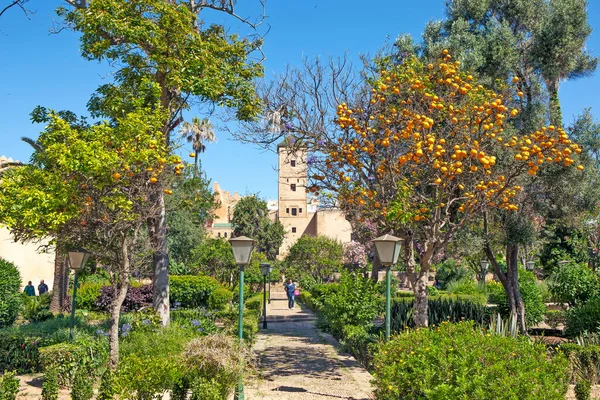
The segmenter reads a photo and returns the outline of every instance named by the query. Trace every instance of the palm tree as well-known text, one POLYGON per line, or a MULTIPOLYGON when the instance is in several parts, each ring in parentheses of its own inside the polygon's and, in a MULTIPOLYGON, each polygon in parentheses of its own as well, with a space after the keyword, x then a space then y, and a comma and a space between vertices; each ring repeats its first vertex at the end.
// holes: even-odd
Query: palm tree
POLYGON ((213 126, 207 118, 201 119, 197 117, 193 117, 192 122, 184 122, 180 130, 181 134, 185 137, 188 142, 192 143, 192 147, 194 151, 194 164, 196 172, 200 170, 199 161, 199 154, 206 150, 205 142, 215 142, 216 140, 213 126))

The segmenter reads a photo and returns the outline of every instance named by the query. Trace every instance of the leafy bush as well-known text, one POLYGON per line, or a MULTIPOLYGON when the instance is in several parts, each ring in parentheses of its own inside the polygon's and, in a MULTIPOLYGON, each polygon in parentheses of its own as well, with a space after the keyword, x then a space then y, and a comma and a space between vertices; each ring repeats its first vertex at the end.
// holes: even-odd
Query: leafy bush
POLYGON ((343 327, 342 334, 343 339, 342 341, 343 349, 353 355, 359 363, 369 370, 372 370, 373 359, 377 350, 378 336, 367 331, 367 329, 363 326, 349 325, 343 327))
POLYGON ((316 311, 315 305, 313 301, 313 297, 311 293, 307 290, 303 290, 300 294, 296 299, 298 302, 306 306, 313 311, 316 311))
POLYGON ((21 303, 21 297, 19 293, 21 284, 21 280, 19 272, 15 265, 1 258, 0 259, 0 328, 4 328, 13 324, 17 317, 21 303))
POLYGON ((566 373, 567 359, 559 354, 551 360, 547 356, 545 346, 531 343, 527 338, 513 338, 494 335, 475 329, 472 322, 462 322, 457 324, 443 324, 435 329, 420 329, 403 332, 381 346, 375 357, 375 396, 382 400, 442 399, 503 400, 521 399, 526 400, 564 400, 567 389, 566 373))
POLYGON ((558 301, 567 303, 572 307, 574 307, 585 304, 592 299, 600 296, 600 280, 597 274, 586 265, 571 262, 564 265, 560 265, 556 268, 551 276, 550 289, 553 295, 558 301))
POLYGON ((69 387, 73 385, 76 373, 81 370, 86 373, 98 371, 108 360, 108 341, 102 338, 96 339, 89 339, 85 337, 76 337, 75 342, 62 343, 40 348, 40 361, 45 369, 52 369, 56 371, 59 385, 69 387))
MULTIPOLYGON (((525 318, 527 327, 543 321, 546 308, 546 306, 542 296, 542 292, 536 283, 535 275, 530 271, 520 269, 518 278, 519 288, 525 307, 525 318)), ((509 307, 507 298, 505 294, 497 299, 498 310, 504 318, 508 318, 509 314, 509 307)))
POLYGON ((261 311, 263 310, 263 295, 264 294, 260 293, 258 294, 253 296, 249 298, 245 301, 245 307, 250 310, 254 310, 261 311))
POLYGON ((323 308, 325 299, 338 292, 339 288, 339 284, 335 283, 328 284, 315 284, 311 290, 311 293, 313 297, 313 303, 317 311, 323 308))
POLYGON ((600 301, 591 301, 586 304, 578 307, 569 309, 565 312, 567 325, 566 332, 567 336, 576 336, 585 332, 600 332, 600 301))
POLYGON ((591 400, 591 385, 589 381, 587 380, 579 380, 575 385, 574 389, 576 398, 576 400, 591 400))
POLYGON ((223 310, 226 306, 232 302, 233 293, 227 289, 223 287, 218 287, 210 293, 208 300, 208 308, 215 310, 223 310))
POLYGON ((485 286, 476 282, 472 279, 466 278, 468 279, 464 279, 456 281, 451 281, 447 286, 447 293, 452 294, 460 295, 464 295, 479 296, 483 299, 487 299, 487 295, 485 286))
POLYGON ((221 286, 219 284, 214 278, 206 276, 169 276, 170 288, 170 298, 172 303, 177 303, 186 308, 207 307, 211 293, 221 286))
POLYGON ((128 335, 121 340, 119 367, 114 378, 114 386, 119 398, 135 398, 141 400, 149 400, 154 398, 156 393, 162 393, 171 389, 176 381, 180 380, 183 372, 180 356, 186 345, 192 338, 201 334, 195 330, 173 324, 167 328, 153 329, 132 329, 128 335))
POLYGON ((565 343, 560 346, 560 350, 565 354, 569 361, 569 379, 571 383, 575 383, 581 380, 585 380, 594 384, 600 383, 600 345, 590 345, 582 346, 571 343, 565 343))
POLYGON ((342 336, 342 330, 344 326, 351 325, 365 326, 370 325, 377 314, 379 309, 375 285, 373 281, 356 273, 343 272, 340 281, 338 288, 335 292, 324 298, 324 306, 322 309, 322 313, 329 323, 333 334, 338 338, 342 336))
POLYGON ((58 400, 59 388, 57 371, 52 368, 48 368, 44 373, 42 387, 42 400, 58 400))
POLYGON ((492 281, 486 283, 487 301, 492 304, 498 304, 506 301, 506 293, 503 285, 499 282, 492 281))
POLYGON ((53 317, 53 314, 49 311, 49 307, 51 300, 51 294, 44 294, 40 296, 28 296, 22 293, 22 299, 21 314, 23 318, 31 322, 39 322, 44 321, 53 317))
POLYGON ((98 393, 97 400, 113 400, 116 394, 116 391, 114 385, 114 378, 113 371, 108 367, 102 375, 98 393))
POLYGON ((93 396, 93 382, 88 372, 85 368, 77 368, 75 375, 73 384, 71 392, 71 400, 90 400, 93 396))
MULTIPOLYGON (((260 311, 256 310, 245 310, 243 316, 243 338, 249 342, 253 342, 258 331, 260 311)), ((225 331, 236 338, 238 335, 238 309, 232 309, 224 312, 220 313, 221 319, 225 326, 225 331)))
POLYGON ((18 378, 16 378, 16 374, 13 370, 13 372, 5 372, 4 375, 0 375, 0 400, 15 400, 18 392, 20 383, 18 378))
POLYGON ((441 289, 446 289, 448 284, 455 281, 460 281, 470 279, 471 281, 474 277, 474 273, 469 268, 458 265, 456 260, 452 259, 447 259, 436 267, 436 273, 435 278, 439 281, 441 285, 441 289))
POLYGON ((245 346, 240 347, 239 343, 233 337, 219 334, 194 339, 187 345, 183 355, 183 365, 186 372, 184 381, 188 382, 192 392, 192 399, 225 399, 236 385, 240 376, 251 368, 251 350, 245 346))
MULTIPOLYGON (((121 308, 121 312, 128 312, 140 309, 144 306, 148 306, 152 304, 153 289, 151 285, 145 285, 137 286, 131 285, 128 290, 125 299, 121 308)), ((116 289, 111 286, 105 286, 100 289, 100 294, 95 303, 95 308, 104 311, 109 311, 110 307, 116 296, 116 289)))
MULTIPOLYGON (((487 321, 489 315, 487 307, 480 300, 479 296, 470 296, 468 295, 460 296, 443 295, 436 298, 434 297, 428 299, 428 317, 429 325, 438 325, 444 322, 458 322, 464 320, 468 320, 473 321, 481 325, 487 321)), ((401 332, 407 327, 414 327, 414 299, 408 298, 395 298, 391 306, 391 330, 395 332, 401 332)))
POLYGON ((78 286, 77 293, 77 309, 86 310, 97 310, 96 303, 101 294, 101 289, 106 286, 108 286, 108 282, 86 282, 78 286))

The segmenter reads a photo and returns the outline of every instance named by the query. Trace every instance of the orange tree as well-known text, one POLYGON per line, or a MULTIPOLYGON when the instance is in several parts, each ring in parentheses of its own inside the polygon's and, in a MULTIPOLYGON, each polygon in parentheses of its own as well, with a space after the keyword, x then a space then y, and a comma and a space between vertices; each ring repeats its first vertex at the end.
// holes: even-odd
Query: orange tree
POLYGON ((34 117, 48 124, 36 142, 36 149, 29 164, 3 171, 0 180, 0 221, 8 227, 16 240, 24 241, 50 237, 65 246, 81 246, 91 251, 95 260, 109 272, 116 295, 110 306, 111 320, 109 341, 111 367, 115 368, 118 361, 118 324, 121 307, 128 289, 131 271, 149 261, 140 250, 139 232, 145 228, 148 220, 162 212, 152 199, 158 193, 171 194, 173 190, 161 186, 162 178, 169 170, 179 174, 183 167, 178 157, 170 155, 160 128, 164 117, 163 109, 141 108, 111 122, 102 122, 92 125, 71 122, 56 113, 40 109, 34 117))
POLYGON ((337 147, 327 155, 326 166, 330 173, 312 176, 316 184, 309 190, 318 191, 322 186, 332 190, 332 171, 339 203, 344 209, 357 208, 366 220, 385 219, 406 242, 406 263, 415 293, 415 321, 418 326, 427 326, 427 279, 433 257, 449 243, 457 232, 489 207, 510 212, 518 209, 515 200, 522 188, 521 180, 526 176, 534 177, 545 165, 558 163, 569 166, 575 163, 575 155, 581 152, 579 146, 571 141, 563 130, 553 126, 543 127, 526 135, 516 136, 508 122, 519 114, 519 109, 508 107, 512 99, 524 95, 509 86, 502 87, 500 91, 493 91, 481 85, 445 51, 435 63, 427 64, 416 58, 409 58, 396 65, 381 61, 380 70, 370 82, 371 89, 370 100, 365 106, 354 109, 343 102, 338 106, 336 123, 346 132, 337 147), (414 250, 415 243, 419 259, 416 264, 414 250))

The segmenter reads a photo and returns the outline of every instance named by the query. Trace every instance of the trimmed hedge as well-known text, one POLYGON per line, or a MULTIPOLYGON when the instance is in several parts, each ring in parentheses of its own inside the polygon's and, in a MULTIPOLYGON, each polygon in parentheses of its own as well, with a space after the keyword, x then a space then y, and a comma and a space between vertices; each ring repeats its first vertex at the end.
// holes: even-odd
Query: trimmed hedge
POLYGON ((170 297, 171 303, 186 308, 195 308, 208 306, 211 293, 221 287, 218 281, 212 277, 191 275, 184 275, 180 276, 169 276, 170 290, 170 297))
MULTIPOLYGON (((436 297, 430 297, 428 301, 428 315, 429 325, 438 325, 444 322, 458 322, 464 320, 471 320, 481 325, 487 322, 489 315, 489 311, 487 307, 480 302, 479 296, 459 295, 443 295, 436 297)), ((391 307, 391 330, 395 332, 401 332, 407 327, 414 327, 413 313, 414 299, 408 298, 394 298, 391 307)))
POLYGON ((75 342, 69 343, 59 343, 49 346, 40 348, 39 353, 40 361, 44 369, 56 369, 59 386, 72 387, 77 371, 83 369, 86 373, 98 371, 108 361, 108 341, 89 340, 77 338, 75 342))
POLYGON ((375 395, 378 400, 420 400, 429 399, 514 400, 564 400, 567 389, 567 359, 559 353, 550 360, 545 345, 535 344, 525 337, 514 338, 491 334, 476 328, 473 322, 462 322, 457 324, 443 324, 434 329, 418 329, 403 332, 381 346, 375 357, 375 395))
POLYGON ((264 304, 263 299, 263 295, 264 294, 260 293, 258 294, 253 296, 245 300, 245 307, 249 310, 255 310, 260 312, 263 310, 264 304))

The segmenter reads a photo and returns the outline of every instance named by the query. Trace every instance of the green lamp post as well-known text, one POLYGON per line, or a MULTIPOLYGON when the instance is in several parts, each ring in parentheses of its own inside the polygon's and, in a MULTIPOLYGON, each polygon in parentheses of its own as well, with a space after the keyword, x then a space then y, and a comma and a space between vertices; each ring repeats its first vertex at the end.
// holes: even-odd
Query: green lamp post
POLYGON ((68 251, 69 264, 70 268, 75 272, 73 294, 72 305, 71 320, 69 336, 69 340, 73 340, 73 333, 75 318, 76 302, 76 298, 78 283, 78 275, 80 270, 82 269, 89 258, 90 254, 88 251, 82 248, 76 248, 68 251))
POLYGON ((391 315, 391 303, 390 299, 391 295, 391 275, 390 271, 392 266, 396 263, 399 255, 402 239, 386 234, 371 241, 375 246, 376 254, 382 265, 386 267, 386 304, 385 327, 385 337, 386 341, 389 340, 390 335, 391 315))
MULTIPOLYGON (((240 346, 243 344, 243 320, 244 298, 244 269, 250 262, 252 252, 254 245, 254 240, 245 236, 241 236, 228 240, 231 243, 233 255, 236 263, 240 268, 239 289, 239 305, 238 328, 238 335, 240 346)), ((244 393, 243 378, 241 375, 238 382, 237 399, 240 400, 244 400, 244 393)))
POLYGON ((271 273, 272 269, 271 265, 267 263, 262 263, 261 262, 260 267, 261 275, 262 273, 264 279, 263 282, 263 329, 267 329, 267 293, 266 288, 267 276, 271 273))

